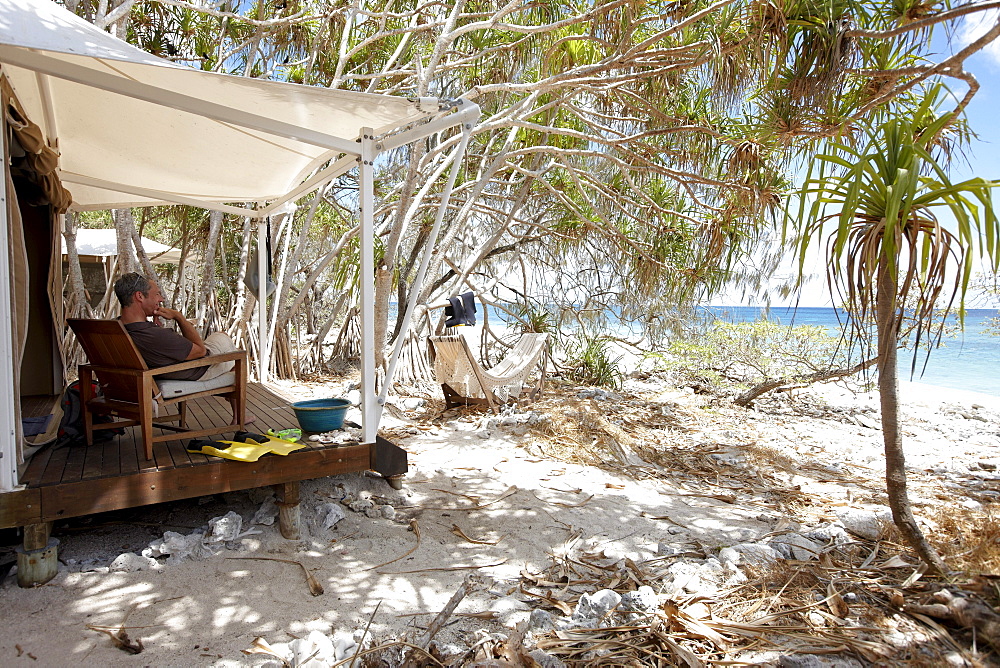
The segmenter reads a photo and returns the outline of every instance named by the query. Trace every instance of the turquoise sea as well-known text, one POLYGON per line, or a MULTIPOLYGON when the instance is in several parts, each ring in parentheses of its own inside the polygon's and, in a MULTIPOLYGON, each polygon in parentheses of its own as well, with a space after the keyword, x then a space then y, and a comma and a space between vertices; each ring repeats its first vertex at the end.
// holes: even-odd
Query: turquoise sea
MULTIPOLYGON (((916 373, 912 380, 937 386, 978 392, 1000 397, 1000 337, 986 333, 990 320, 998 316, 997 309, 971 309, 966 312, 964 331, 953 338, 944 338, 942 347, 934 349, 922 375, 923 354, 918 360, 916 373)), ((710 306, 705 309, 714 316, 730 322, 750 322, 765 318, 787 324, 817 325, 825 327, 830 334, 838 334, 846 317, 841 313, 839 321, 836 309, 815 307, 786 308, 782 307, 772 308, 737 306, 710 306)), ((910 380, 912 355, 907 351, 900 351, 900 379, 910 380)))

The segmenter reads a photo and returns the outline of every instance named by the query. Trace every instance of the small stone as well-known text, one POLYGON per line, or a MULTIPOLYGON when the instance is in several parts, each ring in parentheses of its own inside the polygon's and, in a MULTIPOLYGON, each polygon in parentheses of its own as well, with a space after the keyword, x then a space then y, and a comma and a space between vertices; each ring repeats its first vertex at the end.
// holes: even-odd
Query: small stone
POLYGON ((542 668, 564 668, 565 664, 559 659, 541 649, 534 649, 528 655, 542 668))
POLYGON ((532 610, 528 622, 528 631, 546 631, 554 628, 554 623, 552 615, 546 610, 536 608, 532 610))
POLYGON ((817 558, 822 548, 822 547, 803 535, 795 533, 789 533, 774 537, 770 541, 770 545, 779 552, 783 552, 780 546, 786 546, 791 557, 800 561, 808 561, 817 558))
POLYGON ((333 529, 341 520, 345 519, 346 516, 341 505, 333 503, 326 503, 321 505, 317 509, 317 518, 321 527, 325 530, 333 529))
POLYGON ((386 519, 393 520, 396 516, 396 511, 394 507, 390 505, 384 505, 379 508, 382 517, 386 519))
POLYGON ((682 549, 672 544, 664 542, 659 542, 657 545, 657 556, 675 556, 680 554, 683 550, 682 549))
POLYGON ((273 524, 279 513, 278 507, 273 499, 269 498, 264 500, 261 506, 254 515, 251 521, 252 524, 269 526, 273 524))
POLYGON ((358 499, 350 502, 348 506, 352 511, 360 513, 365 513, 369 510, 373 509, 375 505, 371 500, 365 499, 358 499))
POLYGON ((226 515, 210 519, 208 523, 209 531, 205 539, 208 543, 218 543, 227 542, 233 540, 240 534, 242 527, 242 517, 234 511, 229 511, 226 515))

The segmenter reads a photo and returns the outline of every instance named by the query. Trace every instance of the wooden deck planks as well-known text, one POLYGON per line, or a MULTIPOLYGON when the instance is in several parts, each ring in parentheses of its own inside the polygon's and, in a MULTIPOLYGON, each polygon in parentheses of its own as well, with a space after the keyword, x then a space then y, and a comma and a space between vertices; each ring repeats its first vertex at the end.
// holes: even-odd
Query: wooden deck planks
MULTIPOLYGON (((37 487, 114 477, 202 466, 218 462, 218 458, 187 452, 185 447, 188 440, 181 434, 174 440, 153 443, 153 460, 146 462, 139 427, 125 428, 124 435, 116 436, 110 441, 92 446, 65 446, 57 449, 49 448, 37 454, 21 477, 21 483, 31 487, 37 487)), ((286 400, 255 383, 248 385, 248 412, 258 419, 246 428, 251 431, 266 432, 268 428, 278 429, 298 424, 286 400)), ((231 410, 227 401, 217 397, 206 397, 189 403, 187 421, 189 428, 196 429, 214 426, 231 420, 231 410)), ((225 434, 215 437, 222 441, 232 434, 225 434)), ((309 449, 316 449, 316 444, 307 442, 309 449)), ((153 433, 160 434, 164 431, 157 429, 153 433)))
MULTIPOLYGON (((23 492, 0 494, 0 527, 17 526, 161 502, 297 481, 374 468, 389 476, 406 470, 406 452, 382 439, 371 445, 333 447, 306 441, 308 447, 283 457, 267 456, 255 463, 237 462, 185 452, 183 438, 156 444, 153 461, 145 462, 139 429, 130 427, 124 435, 91 447, 65 447, 41 453, 22 475, 23 492)), ((287 401, 257 384, 248 384, 248 411, 258 418, 248 429, 261 433, 298 424, 287 401)), ((190 428, 208 427, 230 417, 228 403, 210 398, 193 402, 189 409, 190 428)))

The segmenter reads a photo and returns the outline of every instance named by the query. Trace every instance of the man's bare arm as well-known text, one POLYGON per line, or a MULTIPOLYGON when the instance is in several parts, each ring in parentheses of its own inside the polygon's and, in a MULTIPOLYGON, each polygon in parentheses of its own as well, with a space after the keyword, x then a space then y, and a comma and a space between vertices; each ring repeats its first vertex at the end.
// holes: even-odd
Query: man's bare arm
POLYGON ((161 306, 158 306, 154 315, 173 320, 177 323, 182 336, 192 342, 192 348, 185 360, 190 360, 202 358, 207 355, 207 349, 202 338, 194 326, 181 314, 176 310, 161 306))

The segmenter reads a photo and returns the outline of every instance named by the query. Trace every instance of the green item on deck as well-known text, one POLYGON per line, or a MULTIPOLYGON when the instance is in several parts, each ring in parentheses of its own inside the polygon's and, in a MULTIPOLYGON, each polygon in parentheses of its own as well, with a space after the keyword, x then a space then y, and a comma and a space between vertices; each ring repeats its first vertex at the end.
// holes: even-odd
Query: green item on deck
POLYGON ((269 436, 280 439, 293 442, 298 441, 302 436, 302 430, 297 428, 287 428, 276 431, 268 428, 267 435, 269 436))
POLYGON ((256 445, 266 448, 268 452, 280 455, 286 455, 293 451, 304 448, 306 445, 268 435, 249 432, 237 432, 234 437, 233 441, 245 444, 256 445))

